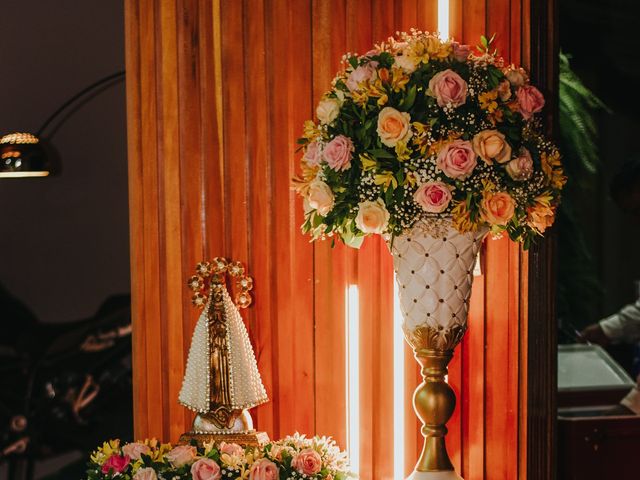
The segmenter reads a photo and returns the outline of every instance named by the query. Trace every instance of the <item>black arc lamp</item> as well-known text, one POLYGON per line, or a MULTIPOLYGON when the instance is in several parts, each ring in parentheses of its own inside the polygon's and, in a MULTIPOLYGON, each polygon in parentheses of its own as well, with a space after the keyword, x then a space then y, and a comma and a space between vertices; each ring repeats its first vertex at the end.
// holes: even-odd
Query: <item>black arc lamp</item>
MULTIPOLYGON (((72 106, 84 98, 85 101, 93 97, 89 94, 96 94, 117 83, 125 77, 125 71, 120 71, 100 79, 80 91, 67 100, 51 114, 35 134, 22 132, 16 132, 0 136, 0 178, 46 177, 56 173, 60 170, 60 163, 57 155, 48 141, 55 132, 55 128, 48 138, 43 138, 43 133, 55 120, 72 106)), ((69 117, 67 116, 57 125, 59 126, 69 117)))

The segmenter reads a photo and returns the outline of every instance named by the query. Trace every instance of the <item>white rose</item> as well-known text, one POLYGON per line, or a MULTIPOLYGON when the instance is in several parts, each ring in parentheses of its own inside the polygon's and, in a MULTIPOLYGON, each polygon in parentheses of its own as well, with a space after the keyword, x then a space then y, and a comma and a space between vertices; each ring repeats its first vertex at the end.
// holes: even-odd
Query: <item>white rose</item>
POLYGON ((406 142, 412 135, 410 128, 410 117, 409 113, 399 111, 391 107, 385 107, 380 112, 378 116, 377 132, 383 144, 390 147, 395 147, 398 142, 402 141, 406 142))
POLYGON ((316 114, 321 124, 327 125, 332 123, 337 117, 339 113, 340 109, 340 103, 337 99, 331 98, 325 98, 319 102, 316 110, 316 114))
POLYGON ((153 468, 147 467, 139 469, 133 477, 133 480, 157 480, 157 476, 153 468))
POLYGON ((307 200, 310 207, 317 210, 318 214, 325 216, 333 209, 334 203, 334 196, 329 186, 323 181, 317 179, 312 181, 309 187, 307 200))
POLYGON ((355 219, 356 226, 364 233, 382 234, 387 228, 390 215, 386 208, 382 199, 378 199, 375 201, 366 201, 359 203, 358 213, 355 219))

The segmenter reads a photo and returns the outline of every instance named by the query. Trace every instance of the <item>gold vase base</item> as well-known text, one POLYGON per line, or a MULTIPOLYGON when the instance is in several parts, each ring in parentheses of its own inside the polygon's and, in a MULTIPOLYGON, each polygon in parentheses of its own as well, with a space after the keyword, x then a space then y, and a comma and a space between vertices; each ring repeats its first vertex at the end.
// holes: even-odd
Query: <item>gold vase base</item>
POLYGON ((419 471, 415 471, 405 480, 463 480, 455 471, 451 470, 447 471, 429 471, 423 472, 419 471))
POLYGON ((231 443, 235 443, 244 447, 256 447, 268 444, 270 440, 267 432, 250 431, 245 433, 240 432, 236 433, 201 433, 189 432, 182 435, 179 441, 180 444, 189 444, 195 441, 200 448, 204 447, 204 444, 213 442, 217 444, 222 442, 231 443))

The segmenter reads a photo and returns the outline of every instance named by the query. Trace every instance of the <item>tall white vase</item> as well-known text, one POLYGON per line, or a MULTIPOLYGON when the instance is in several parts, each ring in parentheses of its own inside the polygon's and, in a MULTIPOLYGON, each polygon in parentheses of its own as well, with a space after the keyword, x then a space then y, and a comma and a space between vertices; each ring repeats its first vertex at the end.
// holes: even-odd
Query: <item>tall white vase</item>
POLYGON ((418 386, 414 394, 414 408, 423 425, 422 433, 425 438, 423 450, 413 473, 409 478, 416 480, 451 480, 462 479, 455 472, 447 453, 445 444, 446 424, 455 409, 456 398, 453 391, 445 380, 448 365, 467 328, 467 317, 475 262, 482 242, 487 233, 486 229, 460 235, 447 220, 437 222, 421 221, 409 232, 395 238, 391 246, 403 317, 403 328, 406 340, 412 346, 416 358, 422 367, 423 382, 418 386))

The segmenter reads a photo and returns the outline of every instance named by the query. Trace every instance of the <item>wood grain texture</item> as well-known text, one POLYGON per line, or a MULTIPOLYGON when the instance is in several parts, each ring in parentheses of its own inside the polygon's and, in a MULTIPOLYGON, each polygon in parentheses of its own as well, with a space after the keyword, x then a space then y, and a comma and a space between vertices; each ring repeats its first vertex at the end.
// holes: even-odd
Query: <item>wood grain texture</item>
MULTIPOLYGON (((393 465, 388 454, 393 442, 393 293, 391 257, 381 239, 368 239, 360 252, 326 242, 312 244, 298 231, 303 218, 302 205, 288 185, 299 159, 294 141, 333 77, 345 52, 364 52, 398 30, 419 29, 433 32, 437 26, 437 0, 302 0, 288 3, 277 0, 133 0, 126 2, 127 75, 134 371, 138 372, 134 384, 135 431, 138 438, 153 436, 173 441, 190 426, 192 416, 176 402, 197 311, 191 305, 185 282, 197 261, 222 255, 245 262, 255 279, 256 302, 245 315, 270 401, 253 412, 257 426, 276 438, 297 431, 333 435, 344 448, 347 438, 345 375, 345 289, 352 283, 360 288, 361 478, 392 479, 393 465)), ((451 366, 449 380, 458 396, 458 407, 450 424, 448 447, 455 465, 467 480, 545 478, 552 458, 541 449, 553 442, 552 400, 546 391, 554 382, 550 299, 546 284, 551 281, 550 247, 545 243, 528 256, 506 240, 488 241, 483 252, 483 275, 475 279, 468 333, 451 366), (541 303, 528 300, 529 289, 541 303), (545 379, 536 367, 544 365, 545 379)), ((497 33, 496 44, 506 59, 531 65, 546 93, 554 90, 554 66, 549 60, 557 33, 544 28, 544 21, 553 23, 553 2, 530 0, 451 0, 450 33, 461 41, 476 44, 481 34, 497 33)), ((408 348, 405 352, 405 471, 410 472, 421 448, 419 425, 411 409, 412 392, 420 380, 417 364, 408 348)))

